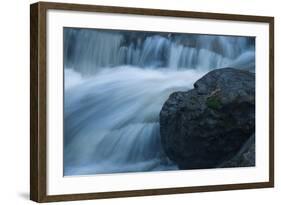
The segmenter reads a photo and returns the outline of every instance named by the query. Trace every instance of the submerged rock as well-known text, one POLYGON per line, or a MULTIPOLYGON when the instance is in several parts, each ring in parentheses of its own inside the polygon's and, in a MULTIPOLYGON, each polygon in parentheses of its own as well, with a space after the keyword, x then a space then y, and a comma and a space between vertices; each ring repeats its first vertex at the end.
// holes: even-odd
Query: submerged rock
POLYGON ((165 102, 160 113, 160 125, 161 141, 164 149, 167 155, 172 161, 176 162, 180 169, 192 169, 239 166, 252 166, 254 163, 254 140, 249 142, 250 137, 255 133, 255 74, 245 71, 229 68, 222 68, 210 72, 197 81, 194 85, 194 89, 184 92, 176 92, 170 95, 169 99, 165 102), (250 149, 247 156, 246 151, 240 151, 248 141, 250 149), (238 161, 243 157, 249 159, 242 162, 238 161))

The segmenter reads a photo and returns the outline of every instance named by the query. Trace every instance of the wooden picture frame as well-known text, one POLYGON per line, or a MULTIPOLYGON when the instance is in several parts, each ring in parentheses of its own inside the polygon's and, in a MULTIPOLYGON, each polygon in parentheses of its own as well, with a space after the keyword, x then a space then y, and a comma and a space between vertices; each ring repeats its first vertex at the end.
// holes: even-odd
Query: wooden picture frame
POLYGON ((89 5, 40 2, 30 5, 30 199, 37 202, 47 202, 77 200, 95 199, 121 197, 145 196, 152 195, 172 194, 229 190, 246 189, 274 187, 274 18, 272 17, 214 13, 165 10, 134 8, 116 7, 89 5), (268 25, 269 43, 269 66, 269 86, 269 123, 269 129, 268 138, 269 153, 268 166, 268 180, 244 183, 222 184, 179 187, 145 189, 118 191, 113 191, 86 193, 81 193, 50 195, 47 192, 48 183, 47 150, 47 138, 48 128, 47 123, 48 105, 47 101, 48 95, 47 74, 48 76, 47 61, 47 42, 48 38, 47 27, 47 11, 54 10, 67 12, 70 11, 106 13, 115 14, 122 14, 148 16, 156 16, 160 18, 167 17, 187 18, 207 20, 212 20, 242 22, 251 22, 262 23, 268 25))

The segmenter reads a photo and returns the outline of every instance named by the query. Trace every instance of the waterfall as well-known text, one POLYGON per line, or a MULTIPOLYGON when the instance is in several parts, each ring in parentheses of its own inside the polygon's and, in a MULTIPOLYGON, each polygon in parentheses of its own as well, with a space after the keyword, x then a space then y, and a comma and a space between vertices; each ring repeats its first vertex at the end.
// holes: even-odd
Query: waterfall
POLYGON ((104 173, 133 172, 140 171, 172 170, 179 169, 166 156, 162 149, 159 128, 159 112, 170 94, 176 91, 185 91, 191 89, 195 81, 212 69, 229 66, 254 71, 255 65, 255 38, 245 37, 163 33, 105 30, 64 28, 64 74, 65 78, 64 91, 64 176, 104 173))
MULTIPOLYGON (((141 32, 138 37, 135 33, 131 33, 127 31, 114 31, 87 29, 64 29, 64 42, 65 66, 86 74, 91 74, 97 72, 105 67, 114 67, 124 65, 130 65, 143 68, 167 68, 176 70, 183 69, 204 69, 206 70, 236 65, 237 68, 244 69, 243 64, 232 64, 236 59, 241 57, 246 51, 255 53, 254 38, 248 37, 221 36, 207 35, 182 34, 174 35, 163 33, 158 34, 146 32, 141 32)), ((244 68, 254 70, 254 66, 244 68)), ((254 62, 254 57, 249 61, 254 62)))

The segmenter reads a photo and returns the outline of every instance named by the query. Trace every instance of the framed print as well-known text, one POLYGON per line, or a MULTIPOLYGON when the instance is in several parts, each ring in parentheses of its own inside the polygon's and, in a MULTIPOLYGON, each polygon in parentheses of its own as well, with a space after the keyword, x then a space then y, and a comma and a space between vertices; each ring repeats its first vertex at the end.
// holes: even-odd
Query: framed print
POLYGON ((32 201, 43 202, 121 197, 258 188, 274 187, 274 17, 210 13, 87 5, 39 2, 31 5, 30 32, 31 93, 30 116, 31 127, 30 142, 30 197, 32 201))

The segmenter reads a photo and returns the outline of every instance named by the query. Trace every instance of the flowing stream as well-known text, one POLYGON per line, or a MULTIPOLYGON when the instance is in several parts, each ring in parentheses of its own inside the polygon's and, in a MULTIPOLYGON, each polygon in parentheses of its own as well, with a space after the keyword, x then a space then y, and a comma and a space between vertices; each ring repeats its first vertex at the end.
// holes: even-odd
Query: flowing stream
POLYGON ((206 35, 119 31, 87 29, 78 29, 64 28, 64 73, 65 77, 64 92, 64 176, 106 173, 112 173, 146 171, 174 170, 178 169, 176 165, 170 161, 162 150, 159 129, 159 112, 170 94, 176 91, 185 91, 192 88, 194 82, 212 69, 227 67, 232 67, 247 70, 254 72, 255 66, 255 38, 241 37, 206 35))

